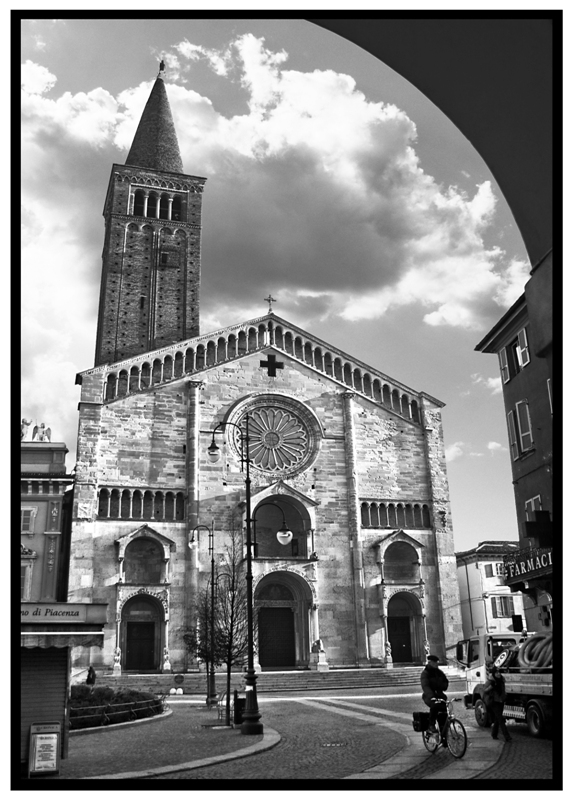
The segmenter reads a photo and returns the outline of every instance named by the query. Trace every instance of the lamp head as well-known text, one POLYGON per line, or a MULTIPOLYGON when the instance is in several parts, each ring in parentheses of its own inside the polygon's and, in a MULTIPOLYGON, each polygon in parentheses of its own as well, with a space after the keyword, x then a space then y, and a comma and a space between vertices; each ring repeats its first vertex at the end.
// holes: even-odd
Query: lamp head
POLYGON ((288 545, 292 539, 293 533, 286 528, 286 522, 283 522, 283 525, 276 535, 278 540, 281 545, 288 545))
POLYGON ((213 439, 208 449, 208 457, 211 462, 214 463, 218 462, 220 457, 220 448, 218 447, 213 439))

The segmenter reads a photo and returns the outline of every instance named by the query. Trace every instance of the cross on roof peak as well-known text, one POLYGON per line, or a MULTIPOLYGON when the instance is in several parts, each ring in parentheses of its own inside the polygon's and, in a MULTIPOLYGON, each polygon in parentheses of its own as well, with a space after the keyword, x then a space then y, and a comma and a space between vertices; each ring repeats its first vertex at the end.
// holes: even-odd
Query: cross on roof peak
POLYGON ((272 302, 277 302, 277 300, 269 293, 269 297, 264 298, 265 301, 269 303, 269 313, 273 312, 272 306, 272 302))

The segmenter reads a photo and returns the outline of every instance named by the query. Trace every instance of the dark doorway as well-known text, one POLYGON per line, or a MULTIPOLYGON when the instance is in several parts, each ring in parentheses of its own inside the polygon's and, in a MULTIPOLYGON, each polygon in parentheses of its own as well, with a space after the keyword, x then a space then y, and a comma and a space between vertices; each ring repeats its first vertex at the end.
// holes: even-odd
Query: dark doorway
POLYGON ((388 617, 388 636, 392 650, 392 659, 394 663, 406 663, 412 661, 412 653, 410 627, 410 621, 409 617, 388 617))
POLYGON ((156 669, 155 646, 155 623, 151 622, 127 621, 127 636, 126 669, 143 671, 156 669))
POLYGON ((258 613, 259 629, 259 662, 262 668, 277 668, 281 667, 290 668, 295 667, 295 647, 294 614, 290 607, 261 607, 258 613))

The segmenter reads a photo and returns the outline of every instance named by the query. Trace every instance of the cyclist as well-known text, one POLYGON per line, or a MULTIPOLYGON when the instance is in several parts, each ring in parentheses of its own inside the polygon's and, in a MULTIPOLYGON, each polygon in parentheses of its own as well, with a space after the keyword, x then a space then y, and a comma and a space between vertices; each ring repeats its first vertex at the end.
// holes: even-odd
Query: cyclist
POLYGON ((438 668, 439 658, 434 655, 427 656, 427 663, 421 674, 421 684, 423 692, 422 698, 424 702, 430 709, 430 722, 429 733, 438 733, 436 726, 436 721, 439 714, 445 710, 444 704, 447 699, 445 691, 448 687, 449 683, 448 679, 443 671, 438 668))

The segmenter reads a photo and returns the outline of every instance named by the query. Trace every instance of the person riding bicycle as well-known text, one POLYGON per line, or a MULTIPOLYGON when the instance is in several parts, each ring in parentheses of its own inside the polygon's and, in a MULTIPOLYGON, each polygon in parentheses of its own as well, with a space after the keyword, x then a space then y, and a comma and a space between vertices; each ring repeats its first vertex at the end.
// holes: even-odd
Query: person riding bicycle
POLYGON ((444 704, 447 699, 445 691, 448 687, 449 683, 448 679, 443 671, 438 668, 439 658, 434 655, 427 656, 427 663, 420 677, 423 693, 422 697, 423 701, 430 709, 430 722, 429 733, 437 733, 436 722, 439 713, 445 711, 444 704))

